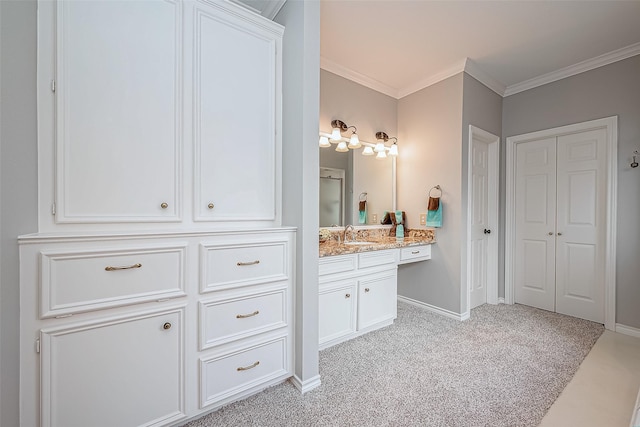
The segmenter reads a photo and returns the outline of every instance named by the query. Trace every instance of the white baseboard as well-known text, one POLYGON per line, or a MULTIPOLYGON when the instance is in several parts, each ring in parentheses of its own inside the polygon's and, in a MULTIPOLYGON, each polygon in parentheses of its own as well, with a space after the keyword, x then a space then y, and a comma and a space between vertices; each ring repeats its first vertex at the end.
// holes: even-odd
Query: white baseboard
POLYGON ((468 319, 470 313, 462 314, 457 313, 416 300, 402 296, 398 295, 397 300, 403 302, 416 306, 417 306, 435 313, 452 319, 462 321, 468 319))
POLYGON ((302 381, 295 375, 290 378, 291 383, 303 394, 316 388, 321 385, 320 374, 305 381, 302 381))
POLYGON ((620 324, 616 324, 615 328, 615 332, 631 336, 638 338, 640 338, 640 329, 620 324))

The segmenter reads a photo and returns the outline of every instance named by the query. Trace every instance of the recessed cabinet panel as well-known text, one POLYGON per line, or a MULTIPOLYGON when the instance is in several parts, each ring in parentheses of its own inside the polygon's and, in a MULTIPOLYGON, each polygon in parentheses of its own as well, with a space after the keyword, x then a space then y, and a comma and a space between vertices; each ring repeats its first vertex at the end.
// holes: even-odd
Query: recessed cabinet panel
POLYGON ((328 342, 346 336, 350 335, 356 332, 356 323, 357 279, 349 279, 322 285, 319 292, 319 343, 321 347, 328 342))
POLYGON ((276 220, 276 164, 279 152, 276 140, 277 86, 276 46, 279 36, 258 26, 247 25, 246 21, 226 16, 222 17, 215 7, 196 5, 195 17, 193 66, 195 75, 193 91, 195 158, 195 182, 194 210, 195 220, 245 221, 252 220, 276 220))
POLYGON ((105 1, 57 1, 56 46, 57 55, 56 84, 56 221, 76 223, 178 221, 181 209, 177 189, 181 186, 182 78, 182 3, 177 1, 145 1, 127 2, 105 1))
POLYGON ((143 248, 123 248, 111 250, 55 251, 42 251, 41 256, 41 279, 40 288, 41 318, 49 317, 175 297, 185 295, 185 265, 186 243, 182 246, 143 248))
POLYGON ((94 427, 133 426, 162 426, 185 417, 184 401, 182 309, 160 313, 71 328, 42 331, 42 378, 41 399, 42 427, 90 426, 94 427))
POLYGON ((391 320, 397 318, 397 269, 388 271, 373 275, 366 276, 360 280, 358 286, 358 330, 362 330, 387 320, 391 320))

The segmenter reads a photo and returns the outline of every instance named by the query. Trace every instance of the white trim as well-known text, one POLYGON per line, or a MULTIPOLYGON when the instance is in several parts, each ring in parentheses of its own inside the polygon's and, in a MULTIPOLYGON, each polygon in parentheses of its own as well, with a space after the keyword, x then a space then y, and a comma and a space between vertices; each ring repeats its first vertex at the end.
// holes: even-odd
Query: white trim
POLYGON ((320 375, 317 375, 305 381, 302 381, 295 375, 288 380, 293 384, 295 388, 299 390, 301 394, 303 394, 316 388, 321 385, 320 375))
POLYGON ((469 313, 464 313, 460 314, 438 307, 431 305, 421 301, 398 295, 397 297, 398 301, 422 308, 445 317, 460 321, 468 320, 469 316, 469 313))
POLYGON ((498 300, 498 304, 505 304, 505 298, 501 297, 499 297, 498 300))
POLYGON ((413 84, 397 90, 397 98, 399 99, 423 89, 465 71, 465 66, 468 58, 466 58, 437 73, 422 79, 413 84))
POLYGON ((555 71, 538 76, 525 81, 508 86, 504 92, 505 97, 540 86, 572 76, 604 66, 640 54, 640 42, 604 54, 555 71))
POLYGON ((617 207, 616 203, 617 195, 617 150, 618 142, 617 127, 617 116, 604 118, 510 137, 506 138, 506 168, 505 249, 505 303, 514 304, 515 271, 514 267, 515 237, 515 148, 516 144, 533 140, 596 129, 605 128, 607 133, 607 208, 605 250, 605 329, 616 330, 615 317, 616 305, 615 301, 616 283, 616 229, 617 207))
POLYGON ((640 338, 640 328, 637 328, 625 325, 620 324, 616 324, 615 328, 615 332, 634 337, 639 338, 640 338))
POLYGON ((381 82, 336 63, 322 56, 320 58, 320 68, 337 75, 359 84, 384 94, 399 100, 399 95, 398 90, 381 82))
POLYGON ((504 84, 495 79, 479 67, 476 62, 467 57, 465 65, 464 71, 471 76, 502 97, 504 97, 506 88, 504 84))
MULTIPOLYGON (((466 304, 461 300, 461 305, 463 313, 468 316, 470 312, 471 284, 471 231, 472 209, 472 167, 473 163, 472 154, 473 138, 488 144, 490 169, 489 186, 495 185, 494 192, 489 188, 488 212, 490 228, 495 238, 489 241, 487 265, 494 266, 491 273, 487 270, 486 302, 494 305, 498 303, 498 242, 500 241, 499 228, 499 167, 500 137, 475 126, 469 124, 468 140, 467 183, 466 244, 466 274, 462 275, 466 278, 466 304)), ((461 292, 461 297, 465 294, 461 292)))

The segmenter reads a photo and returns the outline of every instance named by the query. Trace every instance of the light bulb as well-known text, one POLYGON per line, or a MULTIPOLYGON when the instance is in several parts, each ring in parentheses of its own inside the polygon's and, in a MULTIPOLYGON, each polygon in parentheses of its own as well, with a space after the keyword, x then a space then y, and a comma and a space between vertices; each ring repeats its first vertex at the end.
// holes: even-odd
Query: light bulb
POLYGON ((321 136, 319 140, 319 146, 322 147, 330 147, 331 145, 329 140, 328 137, 324 136, 321 136))
POLYGON ((345 141, 340 141, 335 151, 340 152, 347 152, 349 151, 347 145, 345 141))
POLYGON ((330 139, 334 141, 338 141, 342 138, 341 135, 341 129, 339 128, 333 128, 330 139))
POLYGON ((387 157, 386 153, 387 152, 383 150, 383 151, 378 152, 377 156, 376 154, 376 159, 385 159, 387 157))
POLYGON ((369 156, 374 154, 374 152, 371 146, 366 146, 363 151, 362 154, 366 156, 369 156))
POLYGON ((374 151, 378 153, 386 151, 385 150, 385 148, 384 143, 380 142, 375 145, 374 151))
POLYGON ((398 148, 397 144, 394 143, 390 148, 388 154, 392 156, 397 156, 398 154, 398 148))
POLYGON ((348 148, 352 149, 356 149, 361 147, 361 143, 360 143, 358 135, 354 132, 351 136, 348 148))

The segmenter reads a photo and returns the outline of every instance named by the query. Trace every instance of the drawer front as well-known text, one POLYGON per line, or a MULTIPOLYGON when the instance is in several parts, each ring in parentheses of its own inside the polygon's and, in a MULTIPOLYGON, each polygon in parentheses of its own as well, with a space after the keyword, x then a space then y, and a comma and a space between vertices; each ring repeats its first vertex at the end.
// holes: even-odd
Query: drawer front
POLYGON ((415 246, 402 248, 400 254, 400 261, 409 261, 419 259, 431 259, 431 245, 422 245, 420 246, 415 246))
POLYGON ((288 325, 287 312, 287 289, 277 289, 265 292, 208 301, 200 303, 200 351, 224 343, 255 335, 288 325))
POLYGON ((51 317, 142 302, 184 296, 184 283, 186 244, 168 247, 151 247, 123 248, 108 250, 58 251, 41 251, 41 279, 40 283, 41 301, 41 318, 51 317))
POLYGON ((276 242, 267 242, 258 244, 252 243, 228 245, 208 244, 201 244, 201 292, 207 292, 234 287, 241 286, 287 280, 289 267, 289 250, 287 241, 278 241, 276 242))
POLYGON ((323 257, 319 259, 319 275, 321 276, 331 274, 346 272, 352 271, 356 269, 356 255, 346 255, 344 256, 333 256, 323 257))
POLYGON ((279 377, 284 377, 290 375, 287 347, 287 337, 285 336, 238 351, 210 358, 200 359, 201 385, 201 395, 200 404, 202 408, 228 398, 279 377))
POLYGON ((359 258, 358 262, 359 268, 363 268, 374 267, 387 264, 396 264, 398 255, 397 253, 397 249, 393 249, 389 250, 385 250, 366 252, 358 254, 359 258))

